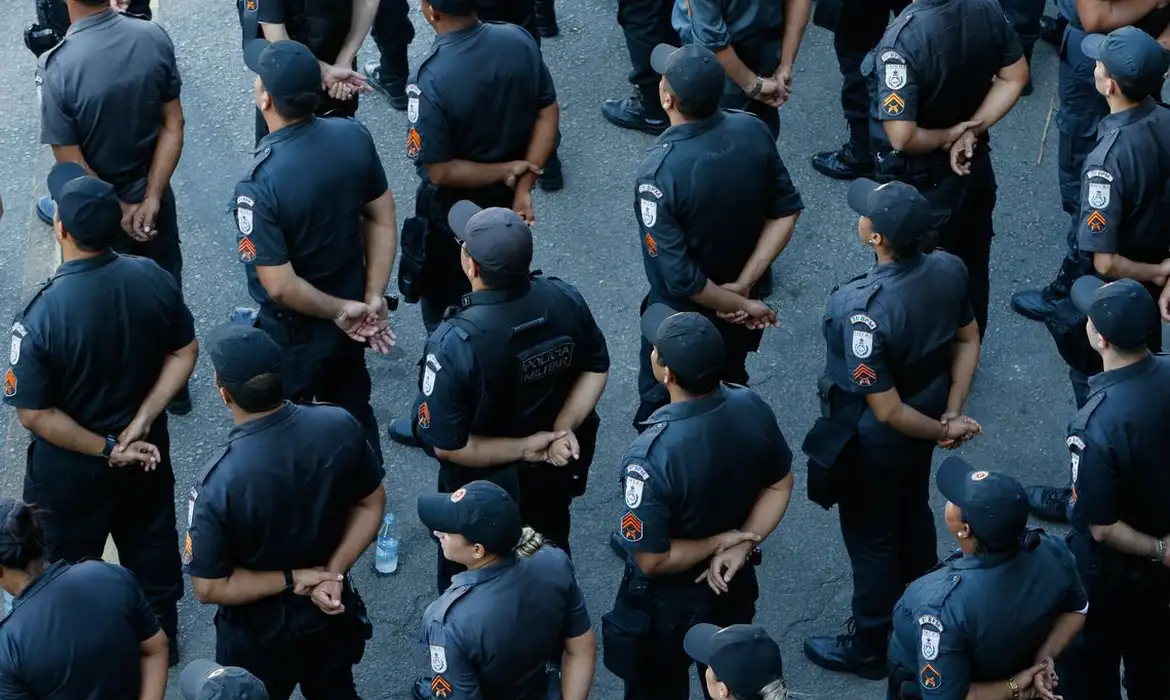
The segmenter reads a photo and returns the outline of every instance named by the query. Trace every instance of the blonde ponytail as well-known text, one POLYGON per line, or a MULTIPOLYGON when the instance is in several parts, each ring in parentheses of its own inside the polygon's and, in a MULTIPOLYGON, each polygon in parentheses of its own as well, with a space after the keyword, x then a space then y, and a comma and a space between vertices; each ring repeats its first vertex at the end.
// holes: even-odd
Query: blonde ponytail
POLYGON ((523 527, 520 539, 514 550, 520 556, 530 556, 542 548, 545 542, 545 537, 530 527, 523 527))

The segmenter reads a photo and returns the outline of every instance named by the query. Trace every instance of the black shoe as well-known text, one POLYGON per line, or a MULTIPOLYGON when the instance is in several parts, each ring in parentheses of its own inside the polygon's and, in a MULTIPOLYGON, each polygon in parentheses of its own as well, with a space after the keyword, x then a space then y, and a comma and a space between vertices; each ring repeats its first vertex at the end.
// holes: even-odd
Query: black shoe
POLYGON ((451 693, 452 689, 448 681, 440 676, 425 676, 418 679, 413 685, 412 690, 412 694, 415 700, 433 700, 437 697, 444 698, 448 697, 451 693))
POLYGON ((408 419, 396 418, 391 420, 387 428, 388 437, 393 441, 401 445, 412 447, 421 447, 422 445, 413 432, 413 427, 412 422, 408 419))
POLYGON ((229 323, 255 327, 258 319, 259 309, 250 307, 235 307, 229 315, 229 323))
POLYGON ((166 408, 167 413, 174 416, 184 416, 190 413, 193 409, 193 405, 188 386, 185 386, 171 401, 166 408))
POLYGON ((177 638, 172 636, 168 640, 169 667, 173 668, 177 666, 179 662, 179 650, 177 638))
POLYGON ((1029 486, 1026 490, 1030 510, 1035 517, 1054 522, 1067 522, 1067 509, 1071 494, 1071 489, 1039 486, 1029 486))
POLYGON ((563 171, 561 162, 558 154, 554 152, 546 162, 542 172, 538 178, 538 184, 541 190, 547 192, 553 192, 561 190, 564 186, 563 171))
POLYGON ((1045 15, 1040 19, 1040 39, 1049 44, 1055 48, 1059 49, 1063 41, 1064 32, 1068 22, 1065 18, 1059 16, 1055 18, 1045 15))
POLYGON ((55 202, 48 196, 41 196, 36 203, 36 213, 38 217, 42 222, 51 226, 53 223, 56 210, 55 202))
POLYGON ((559 35, 559 28, 556 17, 554 2, 556 0, 536 0, 534 11, 534 19, 537 31, 540 36, 544 38, 551 38, 559 35))
POLYGON ((398 111, 406 110, 408 102, 405 92, 406 78, 387 79, 382 76, 380 62, 368 62, 361 66, 361 73, 375 90, 387 96, 389 102, 392 108, 398 111))
MULTIPOLYGON (((843 635, 810 637, 804 641, 804 654, 815 664, 827 670, 844 673, 850 673, 869 680, 881 680, 887 677, 886 655, 876 653, 872 650, 862 648, 855 634, 849 633, 843 635)), ((847 626, 847 631, 852 625, 851 621, 847 626)))
POLYGON ((1014 293, 1011 298, 1010 305, 1011 309, 1020 315, 1031 320, 1043 322, 1055 312, 1057 304, 1061 297, 1054 293, 1050 286, 1040 290, 1024 290, 1014 293))
POLYGON ((847 143, 839 150, 816 153, 811 160, 813 168, 822 174, 833 179, 850 180, 865 177, 873 177, 875 173, 875 168, 871 154, 859 154, 852 143, 847 143))
POLYGON ((624 562, 628 560, 629 555, 622 543, 621 537, 615 532, 610 534, 609 542, 610 548, 613 554, 622 561, 624 562))
POLYGON ((663 113, 652 113, 646 109, 640 98, 635 96, 619 100, 614 99, 606 100, 602 106, 602 115, 608 122, 622 128, 640 131, 654 135, 660 134, 670 126, 669 121, 663 113))

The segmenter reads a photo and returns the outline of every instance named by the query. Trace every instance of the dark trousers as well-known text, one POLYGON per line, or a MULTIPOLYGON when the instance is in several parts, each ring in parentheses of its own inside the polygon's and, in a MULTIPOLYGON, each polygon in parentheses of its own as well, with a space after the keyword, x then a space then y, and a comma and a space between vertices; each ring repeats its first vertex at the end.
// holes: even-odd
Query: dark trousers
POLYGON ((613 611, 602 625, 605 664, 609 667, 612 653, 619 651, 624 642, 613 638, 615 616, 620 626, 623 616, 641 613, 649 618, 649 630, 645 637, 630 644, 637 668, 624 679, 624 700, 685 700, 690 697, 690 669, 695 666, 706 697, 705 675, 706 667, 693 661, 683 650, 683 637, 694 624, 709 623, 723 627, 735 624, 750 624, 755 616, 758 588, 754 567, 746 565, 733 580, 727 594, 716 596, 705 586, 681 581, 695 576, 688 574, 669 584, 648 581, 629 564, 618 590, 613 611))
POLYGON ((876 47, 890 22, 890 15, 899 13, 909 2, 905 0, 844 0, 840 17, 834 30, 834 48, 842 78, 841 101, 844 117, 850 124, 850 138, 856 153, 869 153, 867 120, 869 116, 870 102, 868 83, 861 73, 861 65, 866 55, 876 47))
POLYGON ((361 700, 355 689, 352 667, 363 651, 365 644, 339 616, 331 618, 323 629, 294 637, 283 633, 267 643, 256 641, 247 627, 229 623, 216 614, 216 663, 244 668, 263 682, 270 700, 288 700, 298 684, 305 700, 361 700))
POLYGON ((1165 682, 1163 667, 1170 653, 1170 578, 1165 569, 1151 562, 1130 562, 1130 568, 1147 567, 1148 571, 1143 575, 1136 572, 1106 571, 1083 560, 1088 558, 1076 549, 1074 538, 1088 536, 1075 533, 1070 536, 1070 544, 1078 558, 1078 567, 1089 598, 1089 610, 1084 628, 1056 662, 1062 696, 1067 700, 1120 700, 1121 675, 1120 666, 1124 662, 1126 695, 1129 700, 1166 700, 1170 695, 1165 682))
POLYGON ((387 83, 407 80, 409 71, 407 50, 415 35, 415 31, 409 16, 410 9, 407 0, 381 0, 373 23, 371 33, 380 55, 380 78, 387 83))
POLYGON ((116 252, 150 258, 173 276, 181 291, 182 288, 182 271, 183 265, 177 219, 176 201, 172 188, 168 185, 164 191, 159 211, 155 221, 156 235, 146 242, 138 242, 123 232, 118 236, 112 247, 116 252))
POLYGON ((627 79, 637 90, 649 109, 660 109, 657 88, 661 77, 650 67, 650 56, 655 46, 662 43, 679 45, 678 37, 671 24, 672 0, 618 0, 618 22, 623 30, 632 68, 627 79))
POLYGON ((307 403, 317 401, 335 404, 349 411, 361 424, 365 438, 381 461, 382 453, 378 425, 370 404, 371 382, 365 359, 366 345, 351 340, 330 322, 319 320, 296 319, 274 312, 262 306, 256 325, 274 338, 284 351, 284 363, 281 370, 286 397, 295 402, 307 403))
POLYGON ((861 434, 851 448, 855 457, 849 465, 848 487, 842 491, 838 506, 842 536, 850 559, 853 581, 852 613, 859 640, 877 653, 884 653, 894 607, 907 585, 924 574, 937 563, 935 526, 929 502, 931 464, 934 442, 907 439, 896 442, 869 441, 861 434))
POLYGON ((44 508, 45 537, 51 559, 74 562, 87 558, 101 558, 108 538, 112 537, 119 554, 120 564, 133 574, 168 637, 174 639, 177 635, 177 602, 183 594, 174 498, 174 479, 169 451, 169 436, 164 413, 155 422, 147 440, 159 448, 162 459, 157 468, 148 473, 139 467, 110 467, 105 459, 76 454, 35 438, 28 448, 26 473, 23 486, 23 500, 44 508))
MULTIPOLYGON (((779 110, 749 96, 732 81, 726 80, 724 93, 720 103, 721 108, 747 111, 759 117, 768 127, 775 139, 779 137, 779 110)), ((748 68, 760 76, 768 77, 774 74, 779 65, 779 53, 782 45, 779 38, 769 40, 738 44, 734 46, 736 53, 748 68)))

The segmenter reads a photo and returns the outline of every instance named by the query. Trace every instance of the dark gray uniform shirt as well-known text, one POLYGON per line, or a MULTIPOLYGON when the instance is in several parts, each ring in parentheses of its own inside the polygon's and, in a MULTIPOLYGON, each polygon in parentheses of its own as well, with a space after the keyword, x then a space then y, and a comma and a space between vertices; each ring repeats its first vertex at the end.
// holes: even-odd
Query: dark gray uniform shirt
POLYGON ((115 186, 121 201, 140 202, 145 192, 146 178, 162 123, 162 106, 180 97, 181 82, 171 39, 163 28, 153 22, 107 10, 72 24, 62 43, 39 58, 37 80, 41 94, 41 143, 53 146, 78 146, 91 169, 102 179, 115 186))
POLYGON ((695 43, 717 52, 735 44, 745 43, 766 38, 779 37, 784 21, 783 3, 778 0, 763 2, 759 0, 676 0, 672 13, 672 24, 684 43, 695 43))

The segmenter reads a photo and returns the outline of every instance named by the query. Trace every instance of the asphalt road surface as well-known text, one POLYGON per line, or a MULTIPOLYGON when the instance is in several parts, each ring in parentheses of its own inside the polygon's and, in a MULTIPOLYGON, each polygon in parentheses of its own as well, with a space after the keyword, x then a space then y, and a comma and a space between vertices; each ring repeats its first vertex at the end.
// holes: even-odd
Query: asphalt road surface
MULTIPOLYGON (((635 435, 629 422, 637 403, 638 304, 646 288, 631 198, 632 171, 652 137, 611 127, 599 115, 601 100, 626 94, 627 55, 613 0, 558 0, 562 36, 545 42, 544 52, 557 86, 561 107, 566 187, 556 194, 535 193, 535 266, 579 286, 609 340, 612 377, 599 409, 603 423, 589 490, 574 506, 573 552, 595 625, 611 604, 621 570, 605 541, 624 509, 616 477, 621 454, 635 435)), ((960 452, 981 467, 1007 471, 1027 483, 1067 479, 1062 433, 1073 406, 1066 373, 1042 325, 1022 320, 1007 309, 1011 291, 1047 281, 1062 253, 1065 221, 1057 197, 1055 127, 1042 139, 1055 92, 1056 59, 1050 46, 1040 44, 1034 61, 1035 91, 993 130, 994 159, 1000 185, 992 260, 992 306, 989 332, 968 413, 983 423, 985 434, 960 452)), ((831 287, 867 269, 872 259, 856 239, 856 218, 843 201, 846 185, 819 176, 808 164, 813 151, 835 146, 845 134, 838 94, 840 82, 828 32, 810 26, 797 63, 792 100, 783 108, 780 150, 807 207, 790 245, 775 265, 779 329, 770 330, 749 364, 753 387, 771 403, 795 452, 818 412, 814 383, 824 364, 820 322, 831 287)), ((236 254, 234 222, 223 208, 250 159, 252 140, 252 76, 242 64, 234 5, 226 0, 163 0, 159 19, 174 38, 184 82, 187 145, 174 180, 185 259, 185 292, 201 335, 225 319, 230 308, 250 302, 236 254)), ((796 494, 783 523, 765 545, 757 620, 771 631, 785 652, 788 686, 806 698, 884 698, 884 685, 820 671, 805 660, 800 647, 806 635, 835 633, 849 613, 850 575, 835 515, 805 499, 804 459, 798 453, 796 494)), ((427 651, 418 643, 421 611, 434 597, 434 547, 414 513, 415 494, 435 488, 435 463, 424 454, 385 441, 388 502, 400 519, 400 571, 392 577, 375 578, 368 554, 353 571, 376 627, 358 674, 358 688, 365 698, 408 698, 411 681, 427 669, 427 651)), ((33 284, 47 277, 55 263, 50 231, 32 214, 35 196, 44 193, 49 149, 39 144, 33 58, 16 39, 33 12, 30 1, 0 14, 0 88, 0 190, 8 210, 0 223, 0 314, 9 319, 33 284)), ((182 519, 189 484, 226 435, 230 420, 212 387, 210 362, 202 357, 192 381, 195 411, 171 422, 177 509, 182 519)), ((416 390, 416 364, 425 340, 417 307, 405 306, 393 318, 400 345, 390 358, 369 355, 376 415, 383 424, 408 410, 416 390)), ((404 153, 406 118, 377 96, 364 97, 358 114, 378 142, 401 218, 412 212, 416 177, 404 153)), ((181 606, 182 662, 214 655, 213 612, 188 594, 181 606)), ((26 438, 10 411, 5 415, 3 492, 19 496, 26 438)), ((425 56, 433 34, 417 10, 412 15, 419 34, 411 48, 412 65, 425 56)), ((599 664, 594 696, 608 700, 620 697, 621 683, 599 664)), ((942 498, 934 494, 942 550, 952 545, 942 525, 942 498)), ((375 55, 369 41, 361 59, 375 55)))

